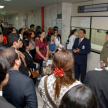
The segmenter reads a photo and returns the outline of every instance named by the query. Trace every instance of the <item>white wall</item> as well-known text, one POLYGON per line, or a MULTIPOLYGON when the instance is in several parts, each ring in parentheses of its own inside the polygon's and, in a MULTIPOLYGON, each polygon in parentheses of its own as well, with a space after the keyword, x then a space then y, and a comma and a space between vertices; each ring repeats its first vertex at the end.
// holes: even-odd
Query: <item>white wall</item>
POLYGON ((87 67, 87 73, 89 70, 93 70, 99 66, 100 56, 101 55, 93 52, 90 52, 90 54, 88 54, 88 58, 87 67))
POLYGON ((71 5, 73 4, 69 3, 62 3, 62 35, 61 33, 62 39, 62 43, 66 48, 66 42, 70 33, 70 28, 71 24, 70 26, 71 22, 70 24, 71 16, 71 5))
POLYGON ((8 25, 9 24, 13 24, 13 25, 16 29, 23 28, 21 27, 25 28, 25 19, 28 24, 28 28, 29 28, 31 24, 35 24, 35 26, 41 26, 41 8, 37 10, 34 10, 32 13, 31 11, 27 12, 21 12, 15 15, 6 16, 7 18, 8 25), (28 15, 28 19, 27 17, 28 15))
POLYGON ((50 6, 45 7, 44 14, 44 30, 47 31, 48 31, 49 27, 52 27, 52 29, 55 25, 56 27, 57 21, 57 14, 61 14, 62 12, 62 5, 60 2, 59 4, 55 4, 50 6))

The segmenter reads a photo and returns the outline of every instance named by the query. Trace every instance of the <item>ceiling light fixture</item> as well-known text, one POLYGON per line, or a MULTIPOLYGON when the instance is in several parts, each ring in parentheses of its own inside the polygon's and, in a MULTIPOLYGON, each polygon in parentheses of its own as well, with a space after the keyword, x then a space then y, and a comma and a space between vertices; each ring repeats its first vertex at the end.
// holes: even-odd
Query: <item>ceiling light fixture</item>
POLYGON ((10 0, 3 0, 6 1, 12 1, 10 0))
POLYGON ((4 8, 4 6, 0 6, 0 9, 4 8))

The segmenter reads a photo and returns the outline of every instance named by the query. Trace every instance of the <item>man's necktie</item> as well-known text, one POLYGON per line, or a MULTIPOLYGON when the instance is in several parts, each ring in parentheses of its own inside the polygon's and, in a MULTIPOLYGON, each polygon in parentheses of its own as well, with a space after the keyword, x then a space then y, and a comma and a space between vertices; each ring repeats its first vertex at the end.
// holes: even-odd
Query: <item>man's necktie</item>
POLYGON ((81 41, 81 39, 79 39, 79 44, 77 45, 80 45, 81 41))

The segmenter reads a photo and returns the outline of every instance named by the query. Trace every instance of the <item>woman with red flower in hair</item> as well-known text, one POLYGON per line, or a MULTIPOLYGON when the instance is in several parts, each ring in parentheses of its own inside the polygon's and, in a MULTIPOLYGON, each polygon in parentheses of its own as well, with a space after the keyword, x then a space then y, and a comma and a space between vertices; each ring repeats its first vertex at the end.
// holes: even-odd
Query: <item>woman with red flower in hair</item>
POLYGON ((73 54, 68 51, 65 50, 59 51, 55 54, 53 61, 52 68, 52 74, 49 76, 45 76, 42 78, 38 87, 41 97, 42 96, 44 103, 44 104, 43 108, 59 108, 59 107, 61 100, 65 93, 73 87, 79 84, 81 84, 81 82, 74 79, 73 80, 72 73, 72 68, 74 61, 74 60, 72 55, 73 54))

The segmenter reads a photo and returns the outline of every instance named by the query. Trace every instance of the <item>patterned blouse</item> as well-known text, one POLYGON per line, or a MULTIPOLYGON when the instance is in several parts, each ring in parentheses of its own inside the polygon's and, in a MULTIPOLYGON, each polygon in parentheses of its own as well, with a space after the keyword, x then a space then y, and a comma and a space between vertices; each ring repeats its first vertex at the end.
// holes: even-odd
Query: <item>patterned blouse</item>
MULTIPOLYGON (((55 96, 54 92, 53 85, 55 81, 55 77, 53 73, 52 75, 49 76, 47 80, 47 84, 48 92, 54 103, 59 107, 61 101, 63 96, 64 96, 65 93, 73 87, 79 84, 81 84, 81 82, 76 80, 73 84, 67 87, 68 86, 62 86, 60 93, 59 98, 56 102, 55 100, 55 96)), ((42 97, 44 102, 43 108, 53 108, 49 101, 48 100, 45 94, 44 84, 44 80, 46 76, 44 76, 41 80, 39 85, 38 88, 39 92, 42 93, 42 97)))

